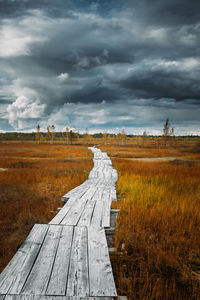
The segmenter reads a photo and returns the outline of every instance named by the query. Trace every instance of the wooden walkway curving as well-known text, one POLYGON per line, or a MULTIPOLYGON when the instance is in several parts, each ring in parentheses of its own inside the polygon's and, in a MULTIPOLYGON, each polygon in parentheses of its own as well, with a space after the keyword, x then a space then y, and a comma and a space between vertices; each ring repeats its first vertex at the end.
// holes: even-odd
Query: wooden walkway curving
POLYGON ((117 178, 117 172, 113 167, 110 159, 107 154, 94 147, 90 148, 94 155, 94 166, 85 182, 62 197, 63 201, 66 203, 60 211, 52 220, 49 224, 36 224, 25 241, 0 276, 0 300, 19 300, 56 299, 60 300, 77 299, 114 299, 117 295, 116 289, 113 276, 105 233, 105 228, 110 228, 110 208, 112 200, 116 201, 116 192, 115 185, 117 178))

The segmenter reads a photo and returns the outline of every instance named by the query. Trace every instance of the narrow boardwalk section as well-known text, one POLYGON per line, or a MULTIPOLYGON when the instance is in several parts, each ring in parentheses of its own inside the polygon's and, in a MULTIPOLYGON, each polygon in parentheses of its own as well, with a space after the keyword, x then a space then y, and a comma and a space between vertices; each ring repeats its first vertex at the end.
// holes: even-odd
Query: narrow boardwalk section
POLYGON ((115 185, 117 178, 117 172, 113 167, 110 159, 107 154, 92 146, 91 150, 94 154, 94 166, 85 182, 62 197, 63 201, 66 203, 60 211, 52 220, 49 224, 36 224, 23 244, 0 276, 0 300, 43 299, 113 299, 117 296, 109 255, 106 237, 104 228, 110 228, 110 208, 112 200, 116 201, 116 192, 115 185))

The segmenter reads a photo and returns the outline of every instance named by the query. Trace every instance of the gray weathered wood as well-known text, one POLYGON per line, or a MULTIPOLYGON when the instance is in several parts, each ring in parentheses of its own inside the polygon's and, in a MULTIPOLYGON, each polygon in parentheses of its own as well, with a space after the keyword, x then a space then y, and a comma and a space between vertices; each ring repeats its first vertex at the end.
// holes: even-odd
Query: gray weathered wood
POLYGON ((67 295, 70 296, 75 296, 84 297, 89 296, 89 282, 88 275, 89 277, 88 266, 88 247, 87 238, 88 240, 87 232, 87 228, 85 227, 75 227, 73 240, 70 264, 68 280, 67 287, 67 295))
POLYGON ((50 224, 60 224, 67 214, 71 208, 72 204, 73 206, 73 200, 72 203, 68 201, 59 212, 49 223, 50 224))
POLYGON ((44 294, 49 295, 65 295, 66 293, 67 281, 69 270, 69 266, 71 253, 71 249, 73 234, 73 227, 71 226, 63 226, 61 235, 56 256, 51 274, 46 293, 44 294))
POLYGON ((103 190, 102 188, 98 188, 98 190, 96 194, 96 205, 95 205, 93 214, 91 222, 91 226, 98 228, 100 228, 102 225, 102 212, 103 202, 102 200, 103 190))
POLYGON ((102 218, 102 227, 110 227, 110 208, 111 204, 110 197, 110 189, 105 189, 103 193, 103 201, 102 218))
POLYGON ((17 252, 13 258, 1 274, 0 277, 0 294, 6 294, 9 292, 15 294, 19 294, 22 288, 31 269, 35 259, 39 251, 44 239, 46 233, 49 225, 40 225, 36 224, 23 244, 17 252))
MULTIPOLYGON (((114 298, 112 297, 100 297, 102 298, 96 297, 78 297, 60 296, 53 296, 35 295, 8 295, 6 296, 5 296, 4 300, 114 300, 114 298)), ((0 299, 2 300, 1 297, 0 299)))
MULTIPOLYGON (((80 226, 90 226, 91 221, 94 209, 96 203, 95 194, 94 194, 92 198, 87 203, 82 213, 77 225, 80 226)), ((97 187, 95 192, 96 194, 97 192, 97 187)))
POLYGON ((74 198, 79 198, 83 196, 84 194, 85 193, 86 193, 89 188, 90 188, 91 184, 88 179, 84 184, 83 186, 83 184, 72 190, 68 193, 66 195, 62 196, 62 200, 65 201, 66 201, 65 198, 68 199, 72 198, 76 197, 74 198))
POLYGON ((117 296, 116 289, 113 276, 112 269, 109 257, 108 249, 104 229, 97 230, 89 226, 88 231, 88 245, 89 267, 90 293, 90 296, 117 296))
POLYGON ((48 284, 56 253, 61 233, 62 227, 57 225, 50 225, 49 228, 43 244, 39 254, 36 261, 26 282, 23 288, 22 293, 22 294, 26 294, 45 295, 46 289, 48 284))
POLYGON ((76 201, 75 205, 71 207, 70 211, 68 213, 62 221, 61 224, 64 225, 77 225, 78 222, 81 216, 86 204, 93 196, 96 190, 96 187, 92 186, 81 198, 76 201))

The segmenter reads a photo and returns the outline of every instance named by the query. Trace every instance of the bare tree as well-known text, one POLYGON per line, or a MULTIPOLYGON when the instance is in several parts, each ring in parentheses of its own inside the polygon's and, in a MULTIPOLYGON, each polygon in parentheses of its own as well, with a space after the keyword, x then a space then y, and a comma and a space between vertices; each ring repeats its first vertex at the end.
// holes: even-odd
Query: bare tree
POLYGON ((164 123, 163 134, 164 137, 174 136, 174 128, 171 128, 170 130, 170 125, 169 120, 167 117, 165 124, 164 123))
POLYGON ((145 146, 147 137, 147 133, 145 129, 142 136, 143 146, 145 146))
POLYGON ((36 128, 36 139, 39 145, 40 139, 40 134, 41 136, 40 129, 40 125, 38 124, 36 128))
POLYGON ((127 138, 125 131, 125 129, 122 129, 121 134, 121 141, 122 145, 125 145, 125 142, 127 138))
POLYGON ((90 135, 87 127, 84 134, 84 142, 85 144, 89 143, 90 137, 90 135))
POLYGON ((69 127, 66 127, 66 133, 65 133, 67 144, 69 143, 70 138, 70 134, 69 127))
POLYGON ((51 139, 51 134, 50 127, 48 124, 47 129, 47 141, 51 142, 50 141, 51 139))
POLYGON ((104 144, 107 144, 108 134, 106 130, 104 130, 103 136, 103 140, 104 144))
POLYGON ((174 136, 174 128, 170 128, 170 126, 169 119, 167 118, 165 123, 164 125, 163 132, 163 136, 165 139, 165 146, 167 146, 169 138, 170 137, 174 136))

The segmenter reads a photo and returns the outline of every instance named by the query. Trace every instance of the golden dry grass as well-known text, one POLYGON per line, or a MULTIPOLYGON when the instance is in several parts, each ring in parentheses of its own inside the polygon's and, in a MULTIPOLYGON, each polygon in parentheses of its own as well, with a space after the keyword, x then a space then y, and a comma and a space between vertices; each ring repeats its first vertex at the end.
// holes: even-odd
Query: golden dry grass
MULTIPOLYGON (((119 174, 119 179, 117 183, 118 203, 112 206, 121 208, 115 238, 117 253, 112 258, 113 268, 119 295, 126 294, 129 299, 146 299, 181 300, 200 299, 200 239, 200 164, 194 160, 200 160, 200 154, 186 151, 184 147, 159 149, 128 146, 107 145, 100 148, 114 158, 113 163, 119 174), (132 161, 124 158, 133 157, 163 157, 170 156, 185 158, 193 161, 155 162, 132 161)), ((1 226, 1 252, 0 269, 5 266, 29 232, 34 223, 46 223, 53 217, 53 213, 61 204, 60 197, 69 190, 78 185, 87 178, 89 171, 92 167, 92 154, 85 146, 21 144, 0 144, 0 168, 5 168, 9 170, 0 172, 1 208, 0 214, 1 226)))
POLYGON ((200 160, 200 151, 197 153, 192 151, 194 147, 194 145, 188 147, 187 143, 184 148, 184 145, 180 144, 175 147, 164 147, 160 148, 156 147, 155 146, 150 148, 148 147, 141 147, 143 146, 138 147, 131 145, 122 146, 116 145, 107 145, 101 146, 102 151, 107 151, 108 155, 114 158, 147 158, 168 157, 178 157, 188 159, 200 160))
MULTIPOLYGON (((119 174, 119 179, 117 183, 118 201, 114 206, 120 208, 120 214, 118 218, 118 224, 115 236, 115 245, 119 254, 111 256, 119 295, 126 294, 129 299, 200 299, 200 193, 200 164, 189 161, 159 162, 151 162, 133 161, 125 159, 113 159, 113 163, 119 174)), ((130 157, 130 152, 139 154, 137 149, 126 147, 118 149, 112 146, 102 147, 112 156, 124 152, 125 157, 130 157)), ((140 149, 142 156, 152 157, 160 151, 156 149, 140 149)), ((164 157, 175 150, 180 157, 184 155, 180 150, 168 149, 161 150, 164 157)), ((189 156, 194 158, 192 152, 189 156)))
POLYGON ((0 271, 4 268, 25 238, 28 234, 32 226, 36 223, 48 223, 53 217, 57 208, 62 206, 61 196, 85 180, 92 166, 92 153, 86 146, 52 145, 24 144, 14 143, 0 144, 0 168, 4 168, 8 170, 0 170, 0 238, 1 242, 0 255, 0 271))

